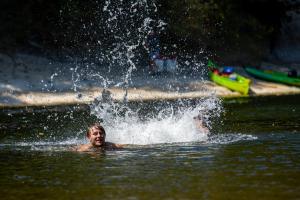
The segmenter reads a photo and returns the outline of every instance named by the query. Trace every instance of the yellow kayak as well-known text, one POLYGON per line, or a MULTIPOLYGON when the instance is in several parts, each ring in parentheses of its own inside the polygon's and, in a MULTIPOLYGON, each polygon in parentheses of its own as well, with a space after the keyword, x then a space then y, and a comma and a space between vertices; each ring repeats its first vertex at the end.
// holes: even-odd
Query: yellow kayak
MULTIPOLYGON (((248 95, 249 90, 250 86, 251 80, 247 78, 236 73, 232 73, 228 76, 225 76, 221 74, 215 72, 209 71, 209 76, 211 80, 217 84, 225 87, 231 90, 239 92, 244 95, 248 95)), ((212 67, 211 64, 212 63, 211 60, 208 66, 211 68, 212 67)), ((215 64, 212 66, 216 66, 215 64)))

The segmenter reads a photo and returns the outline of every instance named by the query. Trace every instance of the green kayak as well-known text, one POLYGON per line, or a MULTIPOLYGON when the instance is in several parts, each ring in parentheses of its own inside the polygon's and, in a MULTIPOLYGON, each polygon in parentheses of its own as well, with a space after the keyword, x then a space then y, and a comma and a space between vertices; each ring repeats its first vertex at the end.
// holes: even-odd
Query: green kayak
POLYGON ((251 80, 244 77, 236 73, 229 74, 231 75, 229 76, 225 76, 216 72, 212 72, 215 70, 213 69, 219 69, 219 68, 216 64, 211 61, 209 61, 208 64, 209 70, 210 68, 209 75, 210 79, 217 84, 225 87, 231 90, 239 92, 244 95, 248 95, 251 80))
POLYGON ((290 85, 299 86, 300 86, 300 78, 298 77, 289 77, 288 74, 281 72, 270 70, 263 70, 249 67, 245 67, 245 71, 251 75, 252 75, 255 77, 269 81, 282 83, 290 85))

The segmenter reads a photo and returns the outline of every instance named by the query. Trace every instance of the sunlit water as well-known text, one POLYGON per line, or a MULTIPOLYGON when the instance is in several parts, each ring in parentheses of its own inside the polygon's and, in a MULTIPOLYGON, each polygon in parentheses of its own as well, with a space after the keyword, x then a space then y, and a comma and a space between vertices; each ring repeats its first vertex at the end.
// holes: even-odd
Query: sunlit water
MULTIPOLYGON (((123 133, 135 132, 131 136, 138 138, 133 144, 126 148, 120 150, 85 153, 70 152, 67 147, 84 142, 84 126, 96 120, 85 107, 81 108, 64 108, 63 112, 54 107, 47 112, 35 110, 34 115, 29 113, 17 114, 12 110, 2 110, 1 118, 0 163, 0 189, 2 198, 7 199, 51 199, 55 198, 64 199, 100 199, 104 198, 115 199, 252 199, 299 199, 300 181, 300 149, 299 96, 294 97, 286 97, 232 100, 223 102, 223 111, 220 117, 211 118, 211 135, 195 139, 195 141, 182 141, 163 139, 156 141, 150 138, 140 141, 136 129, 141 132, 142 137, 146 137, 147 129, 157 125, 163 128, 159 134, 175 132, 179 127, 174 124, 184 119, 185 115, 193 115, 193 109, 183 109, 183 114, 176 110, 174 119, 172 114, 167 114, 165 118, 155 121, 153 117, 159 112, 149 108, 168 107, 177 103, 152 103, 144 104, 144 109, 140 110, 138 116, 148 116, 137 125, 133 124, 129 130, 124 129, 123 133), (172 130, 170 123, 176 128, 172 130)), ((132 141, 119 136, 123 131, 119 131, 115 138, 113 124, 106 124, 108 128, 108 138, 117 141, 132 141)), ((180 132, 181 138, 189 137, 193 131, 192 124, 186 124, 180 132)), ((132 112, 136 110, 139 106, 131 105, 132 112)), ((193 107, 191 102, 190 107, 197 108, 198 102, 193 107)))
MULTIPOLYGON (((145 82, 133 83, 132 75, 139 70, 146 73, 148 52, 145 46, 145 39, 154 28, 161 32, 166 25, 158 16, 156 1, 107 1, 98 3, 96 10, 106 15, 100 15, 87 24, 81 24, 79 36, 101 35, 103 40, 92 39, 86 43, 83 55, 73 58, 74 63, 64 72, 59 68, 50 78, 50 85, 45 86, 45 90, 55 91, 56 79, 65 74, 71 74, 74 91, 79 92, 86 81, 104 89, 111 86, 124 88, 124 100, 121 104, 100 98, 89 106, 83 106, 24 109, 22 114, 13 109, 2 110, 0 114, 0 199, 178 199, 300 199, 300 157, 299 97, 248 99, 233 100, 223 103, 217 98, 213 97, 197 100, 180 100, 173 102, 151 102, 127 103, 126 89, 132 84, 145 85, 145 82), (73 146, 86 143, 85 134, 88 125, 99 120, 105 127, 108 141, 130 145, 120 150, 83 153, 74 152, 69 149, 73 146), (210 134, 206 134, 196 129, 192 118, 199 114, 207 120, 210 134), (105 32, 98 33, 99 26, 105 32)), ((184 49, 178 54, 179 68, 173 77, 181 77, 190 74, 198 79, 204 78, 205 70, 204 63, 198 60, 204 58, 202 49, 192 55, 185 54, 184 49)), ((176 87, 170 84, 170 88, 176 91, 176 87)))

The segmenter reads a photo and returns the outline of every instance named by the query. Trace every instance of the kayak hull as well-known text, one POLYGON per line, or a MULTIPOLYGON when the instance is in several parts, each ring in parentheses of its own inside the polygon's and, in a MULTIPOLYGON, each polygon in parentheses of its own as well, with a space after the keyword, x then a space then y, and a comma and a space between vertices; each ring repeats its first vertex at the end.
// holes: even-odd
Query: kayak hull
POLYGON ((257 78, 273 82, 276 82, 286 84, 300 87, 300 78, 289 77, 286 73, 279 72, 275 71, 267 70, 262 70, 249 67, 245 67, 245 71, 249 74, 257 78))
POLYGON ((236 80, 233 80, 226 76, 219 75, 212 72, 209 72, 209 76, 211 80, 217 84, 225 87, 231 90, 236 91, 244 95, 248 95, 249 90, 250 86, 251 80, 244 77, 238 74, 234 73, 235 77, 236 75, 236 80))

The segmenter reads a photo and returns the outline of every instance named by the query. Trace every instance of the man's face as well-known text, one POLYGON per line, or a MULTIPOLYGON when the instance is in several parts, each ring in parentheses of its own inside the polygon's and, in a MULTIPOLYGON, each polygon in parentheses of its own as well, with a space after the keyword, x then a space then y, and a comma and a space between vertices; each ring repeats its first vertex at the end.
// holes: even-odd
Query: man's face
POLYGON ((105 135, 100 129, 96 127, 92 127, 90 130, 90 132, 88 136, 88 138, 91 144, 95 147, 99 147, 104 145, 105 143, 105 135))

